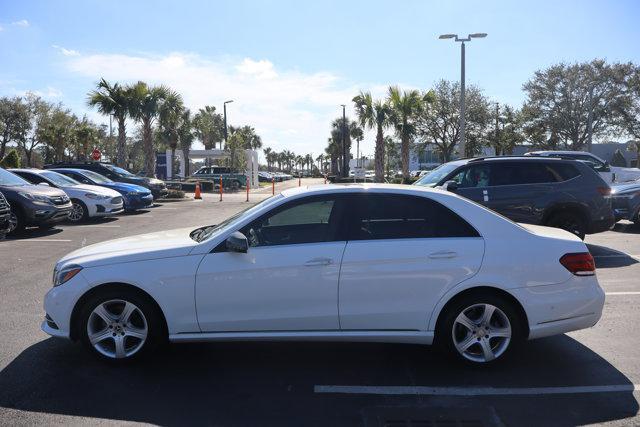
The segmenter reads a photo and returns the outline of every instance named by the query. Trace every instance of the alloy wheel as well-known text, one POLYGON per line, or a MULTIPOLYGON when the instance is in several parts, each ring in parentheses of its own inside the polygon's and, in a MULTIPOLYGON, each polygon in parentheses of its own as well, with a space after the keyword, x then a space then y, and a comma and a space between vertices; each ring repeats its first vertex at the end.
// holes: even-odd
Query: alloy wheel
POLYGON ((452 332, 453 342, 457 351, 466 359, 478 363, 485 363, 500 357, 507 349, 511 340, 512 330, 509 319, 501 309, 491 304, 476 304, 462 310, 453 323, 452 332))
POLYGON ((74 222, 77 222, 83 219, 84 215, 84 209, 80 203, 74 201, 72 204, 72 209, 69 215, 68 219, 74 222))
POLYGON ((12 233, 18 226, 18 219, 16 215, 12 210, 10 213, 9 224, 9 228, 8 233, 12 233))
POLYGON ((147 339, 148 331, 148 324, 144 313, 134 304, 128 301, 118 299, 103 302, 96 306, 88 317, 87 326, 87 335, 90 343, 96 351, 109 358, 120 359, 131 357, 143 347, 147 339))

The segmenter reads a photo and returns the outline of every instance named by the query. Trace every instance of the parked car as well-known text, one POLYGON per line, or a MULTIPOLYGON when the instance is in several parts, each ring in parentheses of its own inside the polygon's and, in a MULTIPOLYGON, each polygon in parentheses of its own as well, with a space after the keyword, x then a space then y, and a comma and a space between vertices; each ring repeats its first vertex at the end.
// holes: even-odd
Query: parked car
POLYGON ((270 340, 361 341, 438 344, 460 360, 481 364, 501 359, 519 342, 594 326, 601 316, 605 296, 595 276, 594 262, 584 242, 566 231, 540 226, 521 226, 477 204, 449 192, 412 186, 366 185, 337 186, 331 185, 292 189, 268 199, 214 226, 174 230, 118 239, 81 248, 62 258, 54 268, 53 288, 45 296, 45 318, 41 328, 50 335, 81 341, 95 355, 113 361, 124 361, 146 354, 153 357, 156 346, 167 339, 173 342, 244 340, 270 340))
POLYGON ((270 182, 275 181, 275 178, 273 174, 269 172, 265 171, 259 171, 258 174, 258 178, 259 182, 270 182))
POLYGON ((83 221, 91 217, 97 217, 112 216, 123 211, 123 198, 119 193, 113 190, 93 185, 82 184, 66 176, 50 170, 30 169, 11 169, 12 172, 33 184, 58 188, 66 193, 71 200, 73 206, 68 218, 71 222, 78 222, 83 221))
POLYGON ((0 193, 0 240, 3 240, 10 230, 10 224, 11 212, 10 205, 1 192, 0 193))
POLYGON ((617 184, 612 186, 612 205, 616 220, 617 221, 624 219, 632 221, 637 225, 640 225, 640 180, 632 183, 627 183, 617 184))
POLYGON ((163 181, 155 178, 139 177, 124 169, 109 163, 97 162, 63 162, 60 163, 45 165, 44 169, 64 168, 81 169, 93 171, 106 177, 116 182, 121 182, 128 183, 148 188, 152 193, 155 200, 162 198, 167 196, 168 192, 166 185, 163 181))
POLYGON ((464 159, 446 163, 418 180, 414 185, 431 186, 443 186, 447 189, 481 204, 517 222, 544 225, 566 229, 583 239, 585 235, 608 230, 615 222, 611 205, 610 188, 598 174, 584 162, 554 158, 530 157, 499 157, 464 159))
POLYGON ((231 168, 216 166, 204 166, 197 170, 190 178, 198 180, 209 180, 218 183, 222 178, 222 184, 224 188, 238 189, 242 187, 246 186, 247 178, 245 174, 232 172, 231 168))
POLYGON ((589 152, 575 151, 537 151, 526 153, 525 156, 536 156, 551 157, 582 161, 586 162, 594 168, 603 178, 608 183, 634 181, 640 179, 640 169, 636 168, 629 168, 610 166, 608 162, 589 152))
POLYGON ((115 182, 104 176, 92 171, 80 169, 49 169, 57 172, 83 184, 92 185, 108 188, 116 191, 123 197, 124 207, 124 211, 132 211, 153 206, 153 196, 150 190, 144 187, 133 184, 119 182, 115 182))
POLYGON ((10 205, 11 210, 10 215, 9 234, 16 234, 22 231, 28 226, 36 226, 42 228, 50 228, 63 221, 67 220, 72 209, 72 204, 68 196, 61 190, 45 186, 37 186, 0 167, 0 190, 10 205))

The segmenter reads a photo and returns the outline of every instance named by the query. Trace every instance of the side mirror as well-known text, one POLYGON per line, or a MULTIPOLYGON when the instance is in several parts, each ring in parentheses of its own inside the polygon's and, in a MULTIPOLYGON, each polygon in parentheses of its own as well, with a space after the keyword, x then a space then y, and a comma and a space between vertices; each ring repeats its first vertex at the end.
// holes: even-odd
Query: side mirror
POLYGON ((248 241, 245 235, 238 231, 236 231, 229 236, 226 240, 226 248, 231 252, 246 253, 248 250, 248 241))
POLYGON ((442 187, 444 189, 448 191, 455 192, 458 188, 458 184, 456 181, 450 180, 448 181, 446 181, 442 187))
POLYGON ((50 187, 49 183, 45 182, 41 182, 37 185, 44 186, 50 187))

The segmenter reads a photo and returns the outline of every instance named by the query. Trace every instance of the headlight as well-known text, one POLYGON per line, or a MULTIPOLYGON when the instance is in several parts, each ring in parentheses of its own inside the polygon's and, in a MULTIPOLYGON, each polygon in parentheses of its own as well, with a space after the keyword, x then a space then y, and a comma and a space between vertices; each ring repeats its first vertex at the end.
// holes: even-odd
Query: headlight
POLYGON ((72 278, 78 273, 82 270, 82 267, 77 265, 69 265, 59 270, 54 269, 53 286, 55 287, 60 285, 66 282, 72 278))
POLYGON ((96 193, 85 193, 84 196, 90 199, 96 200, 107 199, 110 197, 110 196, 98 194, 96 193))
POLYGON ((30 200, 38 202, 51 204, 52 203, 51 199, 47 196, 37 194, 33 194, 24 192, 19 192, 20 195, 30 200))

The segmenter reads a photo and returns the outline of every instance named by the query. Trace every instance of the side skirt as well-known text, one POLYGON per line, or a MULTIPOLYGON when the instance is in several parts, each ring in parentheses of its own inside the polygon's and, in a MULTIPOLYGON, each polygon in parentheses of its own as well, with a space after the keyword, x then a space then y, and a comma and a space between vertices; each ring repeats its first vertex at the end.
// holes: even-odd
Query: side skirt
POLYGON ((266 331, 264 332, 220 332, 186 333, 171 334, 168 339, 172 342, 198 342, 221 341, 321 341, 368 342, 422 344, 431 345, 435 334, 431 331, 266 331))

